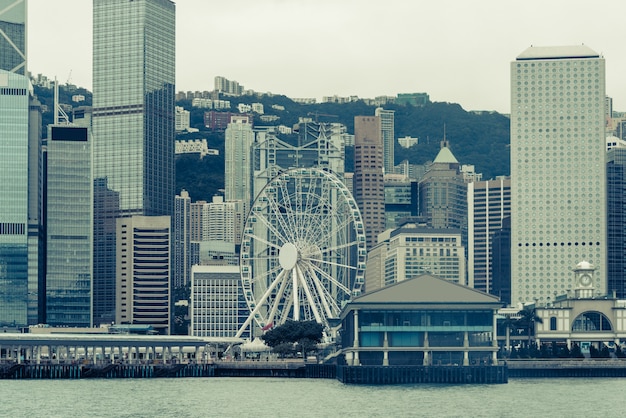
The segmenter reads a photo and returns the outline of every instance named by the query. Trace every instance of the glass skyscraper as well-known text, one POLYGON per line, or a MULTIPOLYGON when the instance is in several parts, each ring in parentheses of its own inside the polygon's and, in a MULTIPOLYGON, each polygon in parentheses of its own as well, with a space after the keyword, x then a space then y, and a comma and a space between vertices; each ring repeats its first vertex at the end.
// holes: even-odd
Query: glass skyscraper
POLYGON ((64 125, 49 125, 47 146, 46 233, 46 323, 52 326, 91 326, 92 264, 92 233, 93 227, 92 212, 91 141, 89 129, 85 127, 64 125))
POLYGON ((94 200, 94 270, 93 319, 95 324, 109 322, 115 319, 115 218, 136 215, 151 216, 172 215, 174 202, 174 141, 175 111, 174 94, 175 72, 175 4, 168 0, 93 0, 93 72, 94 200))
POLYGON ((14 325, 23 326, 28 324, 28 250, 29 132, 29 93, 30 83, 25 76, 0 70, 0 326, 14 325))
POLYGON ((26 47, 27 43, 26 38, 26 0, 0 0, 0 69, 16 73, 23 75, 27 75, 26 58, 26 47))

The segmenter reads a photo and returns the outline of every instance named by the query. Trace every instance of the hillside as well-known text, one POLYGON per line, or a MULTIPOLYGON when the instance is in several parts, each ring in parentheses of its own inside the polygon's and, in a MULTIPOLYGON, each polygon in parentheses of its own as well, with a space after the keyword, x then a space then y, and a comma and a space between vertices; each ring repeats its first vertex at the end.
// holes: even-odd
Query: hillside
MULTIPOLYGON (((395 138, 407 136, 418 137, 420 143, 408 149, 401 148, 396 141, 395 150, 395 159, 396 165, 405 159, 414 164, 421 164, 433 160, 437 154, 445 131, 452 151, 460 163, 474 165, 477 173, 482 173, 485 180, 500 175, 508 175, 510 171, 509 150, 509 118, 497 113, 480 113, 467 112, 458 104, 437 102, 418 107, 410 106, 387 105, 383 108, 395 111, 395 138)), ((193 108, 188 100, 176 103, 191 111, 191 126, 202 130, 193 136, 209 139, 209 147, 220 149, 220 156, 208 156, 201 160, 196 157, 182 156, 177 162, 177 191, 183 188, 189 191, 193 200, 202 199, 207 200, 223 186, 224 148, 224 134, 205 132, 202 116, 205 110, 193 108), (210 173, 201 175, 189 173, 210 173)), ((231 101, 231 109, 236 109, 238 103, 250 104, 254 102, 263 103, 265 115, 276 115, 281 118, 275 123, 290 126, 298 122, 299 117, 313 117, 317 114, 321 122, 339 122, 347 125, 349 133, 354 133, 354 117, 358 115, 373 115, 376 107, 367 105, 362 101, 343 104, 328 103, 309 105, 301 105, 284 96, 263 96, 259 97, 244 96, 227 98, 231 101), (272 104, 284 106, 285 110, 276 110, 271 108, 272 104)), ((346 170, 350 171, 353 167, 351 147, 346 150, 346 170)), ((269 125, 257 119, 255 125, 269 125)))
MULTIPOLYGON (((395 110, 395 138, 407 136, 418 137, 420 142, 407 150, 395 144, 395 159, 396 165, 405 159, 414 164, 422 164, 435 158, 445 131, 451 150, 461 164, 471 164, 486 179, 510 173, 509 149, 509 120, 506 116, 493 112, 474 113, 465 111, 459 104, 436 102, 421 106, 384 105, 384 109, 395 110)), ((202 160, 194 156, 182 156, 177 158, 176 169, 177 174, 176 187, 177 193, 183 188, 189 191, 193 200, 208 200, 224 186, 224 134, 207 131, 203 122, 204 109, 192 108, 190 100, 176 102, 191 112, 191 125, 201 131, 193 134, 179 135, 179 139, 207 138, 210 148, 219 150, 219 156, 207 156, 202 160)), ((354 133, 354 117, 360 115, 373 115, 376 107, 368 105, 362 100, 343 104, 323 103, 308 105, 299 104, 282 95, 227 97, 231 104, 231 109, 235 109, 239 103, 263 103, 265 115, 275 115, 280 118, 276 123, 291 127, 298 122, 299 117, 315 117, 324 122, 339 122, 347 125, 349 133, 354 133), (283 106, 284 110, 273 109, 272 105, 283 106)), ((60 103, 76 105, 91 105, 91 94, 87 89, 60 87, 60 103), (71 102, 72 94, 83 94, 87 99, 79 104, 71 102)), ((52 122, 52 111, 53 102, 52 91, 35 85, 35 91, 40 101, 49 108, 43 115, 44 136, 47 132, 46 125, 52 122)), ((346 170, 350 171, 353 167, 352 148, 347 148, 346 153, 346 170)), ((255 125, 268 125, 256 116, 255 125)))

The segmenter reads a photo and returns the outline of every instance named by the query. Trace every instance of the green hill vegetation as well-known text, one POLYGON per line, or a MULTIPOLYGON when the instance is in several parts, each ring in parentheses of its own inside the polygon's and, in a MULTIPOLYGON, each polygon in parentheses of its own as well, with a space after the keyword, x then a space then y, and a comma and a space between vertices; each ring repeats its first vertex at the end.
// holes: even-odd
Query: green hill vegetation
MULTIPOLYGON (((438 153, 444 132, 453 153, 460 163, 474 165, 476 172, 483 174, 483 180, 510 174, 509 147, 509 120, 507 116, 494 112, 467 112, 459 104, 439 102, 419 106, 388 104, 383 108, 395 111, 395 137, 400 138, 405 136, 418 137, 420 143, 408 149, 402 148, 396 141, 395 150, 395 164, 407 160, 413 164, 423 164, 434 159, 438 153)), ((209 200, 224 187, 224 132, 210 132, 204 125, 203 116, 206 109, 193 108, 188 99, 176 103, 191 112, 191 126, 200 130, 196 133, 179 134, 177 139, 188 139, 203 138, 208 140, 209 148, 218 150, 219 155, 200 158, 194 155, 177 156, 176 167, 176 190, 186 189, 194 200, 209 200)), ((347 126, 349 133, 354 134, 354 116, 374 114, 376 107, 367 104, 361 100, 343 104, 328 103, 300 104, 283 95, 260 95, 256 96, 222 97, 231 102, 231 111, 235 112, 238 104, 263 103, 265 115, 275 115, 280 118, 274 123, 263 122, 255 114, 255 126, 280 125, 291 127, 297 123, 300 117, 309 117, 324 122, 338 122, 347 126), (284 108, 274 109, 272 105, 284 108)), ((92 93, 83 88, 65 85, 59 87, 60 102, 74 106, 91 106, 92 93), (71 96, 75 94, 82 94, 87 99, 79 103, 71 102, 71 96)), ((47 131, 46 126, 52 122, 53 90, 35 86, 35 92, 42 104, 47 105, 47 112, 43 113, 44 136, 47 131)), ((353 152, 351 147, 346 148, 346 170, 351 172, 353 165, 353 152)))
MULTIPOLYGON (((395 110, 395 138, 407 136, 418 137, 420 142, 407 150, 395 142, 395 164, 407 160, 413 164, 422 164, 434 160, 439 150, 444 131, 454 155, 460 163, 474 165, 476 172, 483 174, 483 180, 510 174, 509 147, 509 117, 495 112, 467 112, 459 104, 436 102, 421 106, 385 105, 384 109, 395 110)), ((221 150, 219 156, 207 156, 201 160, 195 156, 180 156, 177 161, 177 191, 183 188, 189 191, 193 200, 208 200, 223 187, 224 159, 224 133, 209 133, 204 126, 203 115, 206 109, 191 108, 191 101, 181 101, 176 104, 192 112, 190 119, 192 127, 199 129, 199 133, 179 135, 179 139, 208 138, 210 148, 221 150)), ((262 122, 256 114, 255 125, 285 125, 290 127, 298 122, 299 117, 309 117, 324 122, 340 122, 347 126, 349 133, 354 133, 354 117, 360 115, 374 115, 376 107, 368 105, 363 101, 342 104, 326 103, 307 105, 296 103, 285 96, 265 95, 259 97, 253 96, 230 97, 224 98, 231 101, 231 111, 235 111, 238 104, 263 103, 265 115, 275 115, 281 118, 273 123, 262 122), (284 106, 284 110, 272 109, 272 105, 284 106)), ((353 165, 353 152, 349 146, 346 151, 346 170, 351 172, 353 165)))

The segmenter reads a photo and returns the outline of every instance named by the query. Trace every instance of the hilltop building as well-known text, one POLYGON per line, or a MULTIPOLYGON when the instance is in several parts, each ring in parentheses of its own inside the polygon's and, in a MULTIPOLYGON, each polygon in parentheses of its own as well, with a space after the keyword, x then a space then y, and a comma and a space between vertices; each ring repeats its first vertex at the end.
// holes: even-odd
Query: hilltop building
POLYGON ((549 296, 565 293, 571 285, 564 266, 574 265, 581 259, 588 260, 596 266, 598 275, 594 278, 594 291, 604 294, 607 289, 607 249, 605 136, 605 59, 585 45, 553 47, 531 47, 522 52, 511 64, 511 208, 512 215, 511 246, 512 304, 523 303, 536 300, 544 304, 549 296))

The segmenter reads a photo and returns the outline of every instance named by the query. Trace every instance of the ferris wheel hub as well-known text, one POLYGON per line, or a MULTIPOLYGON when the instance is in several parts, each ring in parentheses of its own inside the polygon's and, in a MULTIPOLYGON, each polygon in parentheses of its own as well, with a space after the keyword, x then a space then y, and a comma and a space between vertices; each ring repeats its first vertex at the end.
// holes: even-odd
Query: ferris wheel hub
POLYGON ((289 242, 288 242, 283 245, 279 251, 279 262, 282 268, 286 270, 292 270, 297 262, 298 260, 298 251, 295 245, 289 242))

